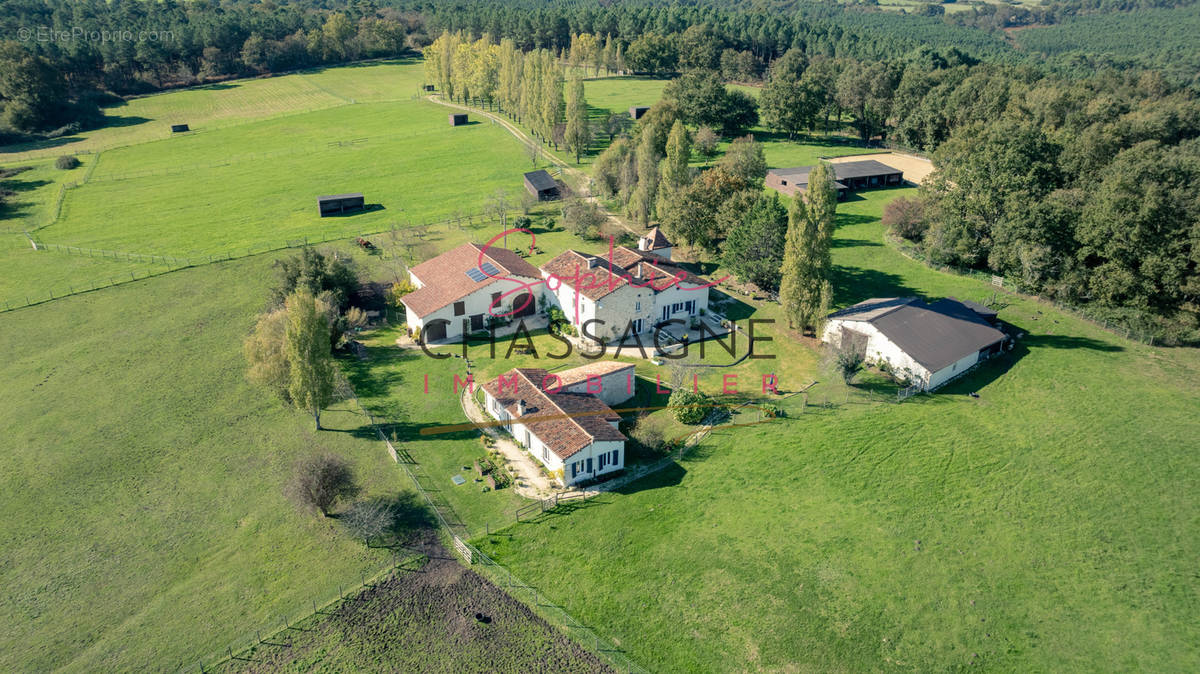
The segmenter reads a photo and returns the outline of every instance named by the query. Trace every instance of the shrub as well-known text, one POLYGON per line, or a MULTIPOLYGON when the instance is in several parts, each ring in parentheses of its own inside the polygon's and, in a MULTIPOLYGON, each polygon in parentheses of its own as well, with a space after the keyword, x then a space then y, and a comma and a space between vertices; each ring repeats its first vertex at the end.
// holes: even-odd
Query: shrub
POLYGON ((882 217, 882 223, 897 235, 914 242, 920 241, 929 227, 926 219, 924 202, 917 198, 898 197, 885 206, 882 217))
POLYGON ((340 500, 353 497, 359 491, 349 462, 342 457, 327 453, 321 453, 303 459, 296 465, 292 482, 288 486, 288 493, 300 506, 318 511, 327 517, 331 508, 340 500))
POLYGON ((630 436, 646 450, 651 453, 658 453, 667 446, 662 430, 649 423, 644 415, 639 418, 631 431, 630 436))
POLYGON ((77 157, 70 155, 65 155, 57 158, 55 164, 56 168, 63 170, 71 170, 80 166, 81 164, 77 157))
POLYGON ((675 417, 680 423, 695 425, 701 423, 709 411, 708 398, 705 394, 684 389, 676 389, 669 398, 669 405, 673 408, 675 417))

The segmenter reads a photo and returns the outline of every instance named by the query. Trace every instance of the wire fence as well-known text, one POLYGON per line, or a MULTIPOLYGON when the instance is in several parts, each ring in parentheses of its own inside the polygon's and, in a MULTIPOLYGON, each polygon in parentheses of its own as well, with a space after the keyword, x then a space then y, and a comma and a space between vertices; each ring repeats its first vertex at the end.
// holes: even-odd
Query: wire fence
MULTIPOLYGON (((392 459, 400 466, 435 516, 442 529, 451 539, 455 550, 467 564, 481 569, 495 584, 532 607, 538 614, 552 624, 562 628, 582 645, 587 646, 614 668, 622 672, 645 672, 613 643, 594 630, 582 624, 563 608, 549 599, 534 586, 520 580, 507 568, 493 560, 469 542, 470 530, 456 513, 452 505, 441 496, 442 491, 433 486, 432 479, 409 453, 396 445, 388 435, 389 424, 380 422, 360 401, 349 382, 343 382, 342 391, 366 417, 378 436, 384 443, 392 459)), ((545 503, 537 504, 542 514, 561 504, 557 495, 553 500, 553 507, 547 508, 545 503)))
POLYGON ((179 661, 176 667, 176 672, 207 672, 234 661, 253 662, 256 653, 265 648, 291 648, 293 632, 301 631, 304 624, 316 617, 341 615, 348 602, 357 601, 357 595, 363 590, 388 580, 401 573, 408 573, 423 566, 428 557, 424 554, 393 549, 387 565, 370 575, 362 574, 358 583, 349 585, 338 585, 336 596, 331 592, 320 597, 316 596, 289 613, 280 613, 277 618, 250 634, 206 655, 179 661))
POLYGON ((0 299, 0 313, 37 305, 71 296, 135 282, 185 269, 326 243, 395 236, 394 245, 405 248, 410 263, 422 252, 420 246, 428 234, 453 228, 463 231, 488 221, 486 214, 462 213, 443 220, 418 224, 399 225, 395 223, 386 228, 355 234, 333 233, 317 238, 307 237, 257 245, 240 249, 187 257, 94 248, 44 242, 32 230, 24 233, 36 251, 154 265, 152 268, 123 271, 103 277, 42 287, 25 293, 0 299))

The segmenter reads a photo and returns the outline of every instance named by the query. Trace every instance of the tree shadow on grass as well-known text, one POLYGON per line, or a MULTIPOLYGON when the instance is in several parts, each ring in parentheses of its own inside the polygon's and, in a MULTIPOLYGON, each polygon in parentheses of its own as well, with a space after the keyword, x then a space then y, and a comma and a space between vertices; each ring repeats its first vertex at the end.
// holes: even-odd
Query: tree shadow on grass
POLYGON ((677 463, 673 463, 662 469, 633 481, 613 491, 614 494, 629 495, 640 492, 677 486, 682 482, 687 470, 677 463))
POLYGON ((756 311, 755 307, 733 296, 715 289, 711 291, 714 296, 714 300, 720 303, 719 311, 728 319, 734 321, 743 321, 751 317, 756 311))
POLYGON ((906 285, 898 275, 871 269, 834 265, 832 276, 835 302, 840 306, 848 306, 870 298, 885 297, 908 297, 921 295, 918 291, 906 285))
POLYGON ((883 245, 881 242, 864 239, 835 238, 832 242, 831 248, 868 247, 880 247, 883 245))
MULTIPOLYGON (((867 215, 847 213, 837 214, 835 221, 836 227, 843 227, 871 223, 877 221, 877 217, 867 215)), ((836 238, 833 245, 837 245, 836 238)))

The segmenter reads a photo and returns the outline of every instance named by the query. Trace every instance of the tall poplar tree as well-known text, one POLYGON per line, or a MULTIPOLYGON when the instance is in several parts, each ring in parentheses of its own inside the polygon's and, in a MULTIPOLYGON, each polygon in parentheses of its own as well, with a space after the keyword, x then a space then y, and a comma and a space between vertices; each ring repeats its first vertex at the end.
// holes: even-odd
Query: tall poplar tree
POLYGON ((665 149, 666 157, 661 161, 659 186, 656 198, 656 209, 659 219, 665 217, 665 213, 671 208, 671 203, 690 182, 690 172, 689 165, 691 153, 691 141, 687 130, 681 120, 676 120, 671 128, 665 149))
POLYGON ((288 365, 288 396, 296 407, 313 414, 317 430, 321 430, 320 417, 322 409, 333 402, 335 386, 335 368, 331 353, 329 311, 327 305, 306 290, 300 290, 290 295, 285 304, 286 322, 284 341, 284 352, 288 365))
POLYGON ((592 138, 591 131, 588 120, 588 114, 583 81, 577 76, 572 79, 568 94, 567 101, 565 139, 568 149, 575 154, 577 165, 580 161, 581 155, 586 151, 592 138))
POLYGON ((832 276, 831 247, 836 207, 836 192, 833 185, 832 171, 827 164, 821 163, 810 174, 806 192, 794 196, 790 211, 781 272, 780 300, 790 327, 804 331, 811 328, 817 336, 832 301, 832 276))
POLYGON ((659 156, 655 149, 653 137, 649 134, 643 133, 636 152, 636 163, 637 185, 633 192, 629 202, 629 215, 642 224, 647 224, 654 216, 656 199, 658 188, 658 168, 659 156))

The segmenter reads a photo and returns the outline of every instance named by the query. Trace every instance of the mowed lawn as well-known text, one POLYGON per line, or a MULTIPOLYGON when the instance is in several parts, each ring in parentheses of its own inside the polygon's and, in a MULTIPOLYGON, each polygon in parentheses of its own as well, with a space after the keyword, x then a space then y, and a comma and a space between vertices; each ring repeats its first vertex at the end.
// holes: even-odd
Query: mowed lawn
POLYGON ((0 162, 29 158, 33 156, 52 157, 67 153, 90 152, 172 137, 170 125, 186 123, 197 134, 265 118, 301 113, 349 104, 353 102, 407 100, 415 93, 422 77, 421 62, 411 59, 396 59, 331 68, 323 68, 282 76, 221 82, 134 98, 103 110, 110 121, 106 127, 40 143, 0 148, 0 162))
POLYGON ((453 215, 482 214, 486 200, 502 188, 514 197, 522 188, 521 173, 528 161, 506 131, 487 122, 452 129, 447 123, 447 109, 427 101, 356 105, 255 123, 208 134, 134 146, 103 154, 94 181, 69 193, 60 222, 41 231, 44 240, 81 246, 185 256, 203 256, 216 253, 244 253, 249 248, 277 246, 291 240, 340 237, 444 219, 453 215), (341 217, 321 218, 317 215, 316 196, 361 191, 374 211, 341 217), (140 171, 162 171, 151 176, 140 171))
MULTIPOLYGON (((1123 340, 1040 304, 1003 295, 1001 317, 1026 332, 1015 352, 936 394, 897 404, 851 398, 832 409, 799 411, 795 397, 787 404, 792 418, 762 426, 716 432, 677 467, 600 498, 602 505, 527 524, 479 541, 482 548, 584 621, 611 634, 637 661, 655 671, 955 669, 1042 671, 1089 670, 1195 671, 1200 665, 1195 562, 1200 551, 1197 505, 1200 433, 1200 359, 1194 351, 1154 349, 1123 340)), ((838 305, 877 295, 985 296, 990 290, 982 283, 929 270, 884 246, 878 215, 883 202, 904 192, 892 189, 843 204, 834 254, 838 305)))
POLYGON ((82 180, 95 157, 82 154, 80 167, 70 170, 55 169, 54 159, 42 159, 6 164, 0 170, 21 167, 30 169, 0 180, 0 187, 13 193, 0 208, 0 309, 62 296, 80 288, 109 284, 113 278, 126 279, 132 271, 140 277, 161 270, 163 266, 147 262, 135 262, 113 258, 72 255, 56 251, 35 251, 23 232, 33 232, 52 221, 56 202, 62 185, 82 180))
POLYGON ((0 671, 120 671, 176 668, 181 661, 212 660, 229 644, 242 645, 253 631, 278 624, 282 615, 298 617, 361 577, 386 565, 387 554, 352 540, 335 521, 300 513, 282 494, 295 460, 316 450, 334 451, 352 460, 369 494, 396 494, 407 485, 382 444, 365 431, 363 418, 341 402, 321 417, 334 430, 315 432, 311 417, 288 409, 246 381, 241 344, 264 300, 272 259, 265 257, 181 272, 0 315, 0 347, 7 356, 0 368, 0 438, 0 506, 6 521, 0 533, 0 583, 6 588, 0 606, 0 671))

